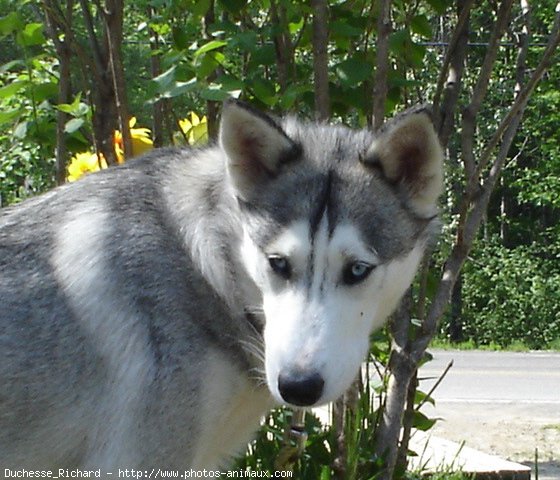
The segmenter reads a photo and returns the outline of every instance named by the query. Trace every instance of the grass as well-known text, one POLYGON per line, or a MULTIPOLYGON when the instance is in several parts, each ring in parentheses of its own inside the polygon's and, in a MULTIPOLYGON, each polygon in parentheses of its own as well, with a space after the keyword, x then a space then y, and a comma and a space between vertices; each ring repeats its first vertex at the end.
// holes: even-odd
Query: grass
MULTIPOLYGON (((520 352, 527 352, 533 350, 535 350, 528 347, 524 342, 516 340, 506 346, 491 342, 490 344, 484 345, 477 344, 471 340, 457 343, 451 343, 448 339, 440 338, 435 338, 431 343, 431 347, 446 350, 450 350, 454 349, 461 350, 476 350, 497 351, 520 352)), ((560 339, 557 339, 550 342, 541 350, 556 351, 560 351, 560 339)))

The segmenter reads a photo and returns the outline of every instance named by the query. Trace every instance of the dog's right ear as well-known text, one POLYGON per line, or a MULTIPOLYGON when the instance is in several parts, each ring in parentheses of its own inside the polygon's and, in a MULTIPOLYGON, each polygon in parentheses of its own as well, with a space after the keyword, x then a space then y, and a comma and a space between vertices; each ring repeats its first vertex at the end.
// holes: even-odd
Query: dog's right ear
POLYGON ((372 144, 362 161, 367 165, 380 167, 386 178, 398 188, 411 208, 421 217, 429 218, 437 214, 437 200, 443 189, 443 153, 428 110, 424 108, 416 108, 393 119, 379 135, 372 144))
POLYGON ((220 131, 220 145, 227 157, 227 167, 229 178, 236 191, 237 196, 245 200, 249 197, 251 192, 255 185, 272 178, 278 173, 282 165, 298 157, 300 153, 300 146, 289 138, 279 125, 270 117, 237 100, 227 100, 223 107, 220 131))

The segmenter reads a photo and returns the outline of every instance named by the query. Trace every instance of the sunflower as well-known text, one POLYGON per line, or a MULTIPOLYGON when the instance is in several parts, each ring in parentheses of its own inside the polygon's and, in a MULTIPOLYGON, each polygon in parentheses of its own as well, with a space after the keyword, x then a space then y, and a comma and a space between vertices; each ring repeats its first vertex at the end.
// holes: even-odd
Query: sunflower
POLYGON ((208 130, 207 119, 206 115, 201 118, 194 112, 189 112, 186 118, 183 119, 178 122, 181 129, 188 141, 189 145, 197 145, 205 143, 208 141, 208 130))
POLYGON ((97 171, 107 168, 107 164, 106 160, 102 154, 97 154, 89 151, 87 152, 78 153, 72 157, 67 169, 68 172, 67 181, 72 182, 77 180, 85 174, 97 171))
MULTIPOLYGON (((153 142, 150 136, 151 134, 150 129, 142 127, 138 128, 134 128, 136 121, 136 117, 132 117, 129 122, 130 133, 132 141, 132 156, 138 156, 152 149, 153 149, 153 142)), ((114 141, 116 157, 119 164, 124 163, 125 159, 124 154, 124 147, 122 134, 118 129, 114 133, 114 141)))

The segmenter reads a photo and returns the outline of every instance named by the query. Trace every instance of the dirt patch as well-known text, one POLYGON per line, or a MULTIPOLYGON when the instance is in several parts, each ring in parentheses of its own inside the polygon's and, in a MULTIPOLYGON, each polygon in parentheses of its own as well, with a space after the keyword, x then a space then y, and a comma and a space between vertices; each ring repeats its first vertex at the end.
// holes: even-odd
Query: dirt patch
POLYGON ((518 405, 506 403, 499 405, 452 403, 438 403, 435 409, 432 407, 423 409, 428 416, 441 418, 431 431, 433 435, 457 442, 464 442, 469 447, 513 461, 530 466, 533 470, 534 479, 535 451, 538 451, 539 480, 560 480, 560 409, 558 405, 522 404, 518 405))

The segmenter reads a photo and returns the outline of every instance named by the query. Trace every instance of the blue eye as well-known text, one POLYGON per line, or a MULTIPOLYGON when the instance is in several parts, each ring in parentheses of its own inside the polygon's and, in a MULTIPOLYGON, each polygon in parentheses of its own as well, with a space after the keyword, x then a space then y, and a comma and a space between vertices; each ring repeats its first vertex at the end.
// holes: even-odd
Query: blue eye
POLYGON ((343 282, 347 285, 354 285, 359 283, 366 279, 374 268, 374 266, 365 262, 361 261, 357 261, 347 265, 343 271, 343 282))
POLYGON ((268 259, 270 266, 275 273, 285 279, 289 279, 291 275, 291 267, 287 258, 283 257, 279 255, 270 255, 268 259))

